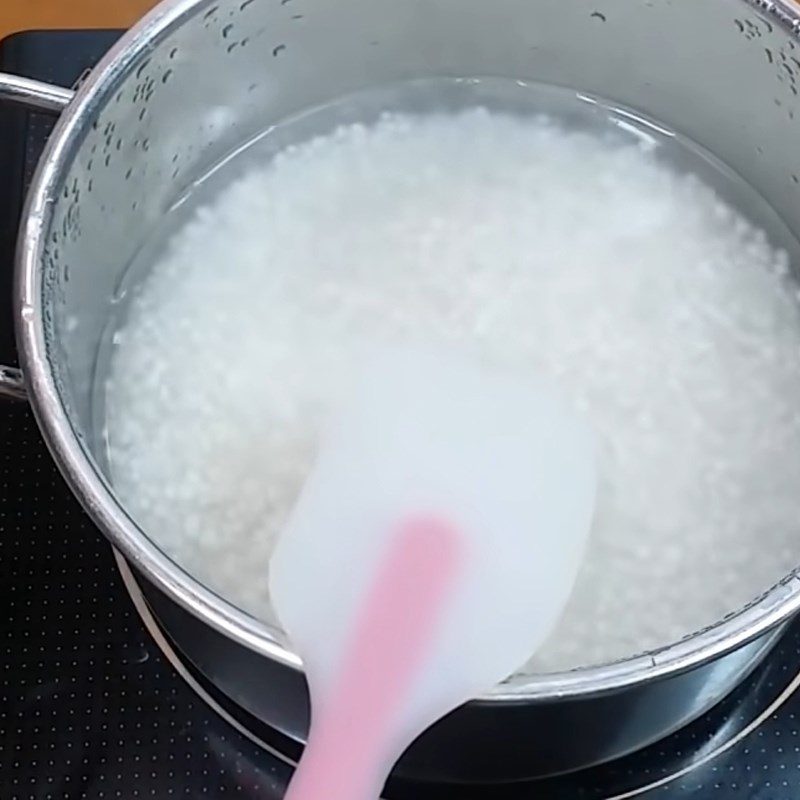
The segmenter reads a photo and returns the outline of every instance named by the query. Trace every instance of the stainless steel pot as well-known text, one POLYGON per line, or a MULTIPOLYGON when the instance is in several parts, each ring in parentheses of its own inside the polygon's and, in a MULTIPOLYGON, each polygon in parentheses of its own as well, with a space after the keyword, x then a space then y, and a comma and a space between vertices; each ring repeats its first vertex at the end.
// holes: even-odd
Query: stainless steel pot
MULTIPOLYGON (((430 76, 497 75, 560 84, 611 99, 665 121, 711 151, 762 192, 793 230, 800 233, 800 86, 800 11, 788 0, 593 0, 336 0, 167 0, 120 41, 76 93, 0 75, 0 97, 62 113, 33 183, 20 232, 15 302, 22 373, 0 370, 0 394, 29 397, 45 437, 67 480, 101 529, 136 569, 159 620, 178 645, 223 692, 298 741, 306 731, 307 707, 299 660, 281 642, 280 633, 239 611, 192 578, 162 552, 120 507, 102 470, 93 397, 98 349, 111 306, 121 300, 127 264, 170 204, 234 147, 279 119, 342 94, 386 82, 430 76)), ((767 653, 781 627, 800 606, 800 580, 794 573, 746 607, 717 624, 665 649, 606 666, 512 682, 449 716, 412 746, 397 768, 400 774, 426 780, 495 781, 566 771, 615 757, 655 740, 715 704, 767 653)))

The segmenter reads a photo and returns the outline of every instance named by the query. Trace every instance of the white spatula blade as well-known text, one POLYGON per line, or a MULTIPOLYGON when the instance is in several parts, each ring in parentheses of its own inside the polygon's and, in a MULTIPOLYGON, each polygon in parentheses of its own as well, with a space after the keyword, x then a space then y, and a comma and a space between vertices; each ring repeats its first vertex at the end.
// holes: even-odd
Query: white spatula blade
POLYGON ((340 662, 357 610, 397 523, 412 514, 431 513, 447 520, 465 536, 468 558, 464 573, 444 616, 444 624, 395 729, 400 750, 435 719, 502 680, 525 662, 552 631, 572 589, 593 513, 595 482, 592 436, 552 387, 489 372, 449 355, 400 351, 369 363, 363 381, 329 432, 271 563, 271 591, 277 615, 303 658, 315 704, 324 694, 340 662))

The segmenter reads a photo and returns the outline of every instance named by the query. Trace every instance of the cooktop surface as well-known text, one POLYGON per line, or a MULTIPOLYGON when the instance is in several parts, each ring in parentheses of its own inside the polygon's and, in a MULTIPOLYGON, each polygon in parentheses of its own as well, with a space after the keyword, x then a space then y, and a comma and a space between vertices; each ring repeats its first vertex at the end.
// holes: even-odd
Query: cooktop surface
MULTIPOLYGON (((283 796, 296 748, 220 696, 187 666, 157 627, 128 572, 71 495, 52 462, 26 404, 0 401, 0 784, 1 800, 203 797, 228 797, 277 800, 283 796)), ((504 787, 432 787, 389 785, 387 800, 481 800, 622 800, 626 798, 689 798, 696 800, 793 800, 800 794, 800 621, 789 628, 772 654, 740 687, 702 719, 657 744, 617 762, 571 776, 504 787)), ((0 363, 15 364, 11 295, 13 248, 24 192, 54 121, 48 116, 0 106, 0 363)), ((21 33, 0 43, 0 70, 73 86, 120 34, 111 30, 21 33)))

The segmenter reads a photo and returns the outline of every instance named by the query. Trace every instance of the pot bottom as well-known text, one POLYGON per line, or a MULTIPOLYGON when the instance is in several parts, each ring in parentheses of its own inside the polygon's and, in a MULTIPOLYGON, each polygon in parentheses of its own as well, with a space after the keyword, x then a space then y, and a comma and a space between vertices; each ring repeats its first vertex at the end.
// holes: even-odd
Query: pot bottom
MULTIPOLYGON (((673 677, 599 696, 528 703, 471 703, 448 716, 413 744, 398 764, 394 779, 401 798, 406 785, 413 785, 413 795, 419 798, 425 784, 458 784, 462 789, 505 784, 541 779, 573 772, 555 782, 583 782, 584 771, 626 757, 639 762, 638 750, 661 752, 659 769, 646 768, 644 788, 651 782, 648 776, 671 769, 680 774, 688 773, 682 756, 691 754, 689 770, 704 763, 734 744, 775 701, 767 699, 762 707, 755 706, 745 687, 734 692, 771 651, 782 631, 777 630, 714 662, 673 677), (670 746, 661 741, 678 731, 673 738, 682 739, 685 726, 703 715, 702 727, 709 742, 698 751, 696 743, 675 749, 676 757, 670 756, 670 746), (740 700, 744 694, 748 708, 744 713, 732 714, 740 700)), ((117 558, 123 578, 148 628, 169 660, 203 697, 268 750, 291 764, 299 757, 307 727, 308 711, 305 682, 299 673, 270 661, 236 644, 198 620, 137 577, 121 557, 117 558)), ((696 730, 686 734, 698 738, 696 730)))

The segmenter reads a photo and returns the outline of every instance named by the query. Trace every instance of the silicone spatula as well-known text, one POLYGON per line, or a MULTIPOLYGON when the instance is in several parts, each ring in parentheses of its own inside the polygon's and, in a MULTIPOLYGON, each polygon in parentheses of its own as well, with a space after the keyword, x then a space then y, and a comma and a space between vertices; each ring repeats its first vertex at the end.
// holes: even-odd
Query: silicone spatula
POLYGON ((290 800, 376 800, 393 764, 416 737, 438 718, 500 682, 526 661, 552 631, 571 592, 591 523, 596 483, 591 433, 552 387, 492 372, 457 356, 409 349, 386 351, 366 363, 360 383, 325 436, 317 459, 271 561, 271 593, 278 618, 302 658, 311 696, 312 718, 308 743, 287 795, 290 800))

